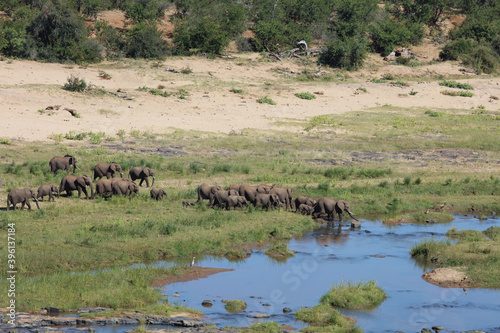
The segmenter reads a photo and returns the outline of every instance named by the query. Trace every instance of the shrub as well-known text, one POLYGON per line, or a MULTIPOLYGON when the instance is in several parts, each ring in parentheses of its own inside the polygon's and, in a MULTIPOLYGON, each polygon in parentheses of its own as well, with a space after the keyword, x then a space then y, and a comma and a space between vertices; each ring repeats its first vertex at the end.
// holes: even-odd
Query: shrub
POLYGON ((232 88, 230 91, 231 92, 239 94, 243 93, 243 90, 241 89, 232 88))
POLYGON ((326 44, 326 50, 322 51, 319 56, 319 62, 328 66, 350 70, 355 70, 362 67, 367 51, 369 43, 366 37, 359 36, 343 39, 345 40, 336 39, 326 44))
POLYGON ((321 304, 327 304, 333 307, 337 307, 351 309, 370 309, 379 305, 386 297, 386 295, 381 288, 376 285, 376 281, 371 280, 364 283, 360 282, 356 284, 351 282, 334 285, 327 294, 322 297, 320 301, 321 304))
POLYGON ((295 96, 301 99, 305 99, 310 100, 317 98, 316 97, 315 95, 310 93, 305 92, 303 93, 296 93, 295 96))
POLYGON ((439 83, 440 86, 445 86, 453 88, 457 88, 469 90, 473 90, 474 88, 470 85, 465 83, 461 83, 454 81, 449 81, 445 80, 445 81, 439 83))
POLYGON ((220 21, 214 20, 208 17, 205 17, 196 19, 183 21, 176 25, 173 41, 177 49, 177 52, 182 54, 199 53, 220 54, 223 52, 224 48, 228 46, 230 41, 227 31, 224 30, 220 21))
POLYGON ((267 97, 259 98, 257 101, 257 102, 262 104, 264 103, 272 105, 276 105, 277 103, 271 99, 266 96, 267 97))
POLYGON ((230 313, 236 313, 244 311, 246 309, 247 305, 244 301, 240 300, 229 300, 225 305, 225 309, 230 313))
POLYGON ((472 97, 473 95, 473 93, 466 91, 460 91, 456 92, 456 91, 443 90, 443 91, 439 92, 444 95, 455 96, 468 97, 472 97))
POLYGON ((371 46, 373 50, 379 53, 383 56, 387 56, 393 51, 396 46, 403 46, 407 47, 411 44, 418 44, 423 38, 425 34, 425 31, 422 24, 410 24, 410 28, 403 22, 399 22, 394 20, 389 17, 386 17, 382 20, 371 24, 368 28, 372 42, 371 46))
POLYGON ((480 45, 473 49, 471 53, 464 55, 462 60, 464 64, 470 66, 478 71, 479 75, 483 72, 488 74, 493 73, 500 67, 500 58, 493 50, 490 45, 480 45))
POLYGON ((10 139, 0 138, 0 144, 11 145, 12 143, 12 141, 10 139))
POLYGON ((148 58, 146 59, 160 58, 166 55, 169 51, 166 43, 162 38, 160 33, 157 29, 155 25, 149 25, 145 23, 139 23, 127 33, 126 55, 133 58, 148 58))
POLYGON ((471 39, 460 38, 460 39, 451 42, 445 45, 439 55, 440 59, 445 60, 458 60, 464 55, 470 54, 475 47, 477 46, 477 42, 471 39))
POLYGON ((429 115, 431 117, 439 117, 444 115, 444 113, 430 110, 426 110, 428 111, 425 111, 425 114, 429 115))
POLYGON ((63 87, 64 90, 80 92, 82 92, 87 88, 87 84, 84 79, 81 79, 78 77, 71 75, 67 80, 67 82, 63 87))

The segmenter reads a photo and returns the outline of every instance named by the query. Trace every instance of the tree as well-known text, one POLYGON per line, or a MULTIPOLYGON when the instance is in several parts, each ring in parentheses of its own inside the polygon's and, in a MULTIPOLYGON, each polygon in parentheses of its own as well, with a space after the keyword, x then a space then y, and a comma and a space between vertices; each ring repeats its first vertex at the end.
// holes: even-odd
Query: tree
POLYGON ((451 0, 389 0, 392 5, 388 8, 390 12, 401 21, 408 20, 415 23, 422 23, 430 25, 436 25, 445 11, 449 9, 451 0))
POLYGON ((165 41, 161 38, 161 34, 157 29, 155 25, 148 24, 144 22, 139 23, 127 33, 127 39, 126 54, 128 57, 139 58, 148 58, 148 59, 164 57, 168 51, 168 47, 165 41))

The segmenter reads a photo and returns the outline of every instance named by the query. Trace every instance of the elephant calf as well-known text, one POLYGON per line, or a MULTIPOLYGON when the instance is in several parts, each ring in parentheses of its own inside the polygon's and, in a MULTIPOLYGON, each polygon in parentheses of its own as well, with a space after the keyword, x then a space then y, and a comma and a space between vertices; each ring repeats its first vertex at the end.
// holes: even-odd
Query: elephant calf
POLYGON ((230 210, 232 208, 236 209, 236 207, 242 208, 242 207, 247 205, 248 203, 245 197, 244 196, 234 195, 230 195, 232 196, 228 196, 226 203, 226 210, 230 210))
POLYGON ((48 195, 49 197, 48 201, 55 201, 53 193, 54 194, 55 193, 59 199, 60 194, 59 189, 56 185, 43 185, 38 188, 36 197, 37 199, 41 198, 42 203, 43 201, 43 197, 48 195))
POLYGON ((314 210, 314 208, 306 204, 300 204, 298 208, 299 212, 303 215, 311 215, 314 210))
POLYGON ((15 211, 17 203, 21 203, 21 209, 24 209, 24 206, 27 205, 29 210, 31 210, 30 198, 34 200, 36 204, 38 209, 40 209, 39 204, 38 206, 38 201, 35 195, 35 191, 29 188, 13 188, 9 193, 7 197, 7 210, 9 210, 11 203, 15 211))
POLYGON ((151 198, 157 200, 157 201, 162 200, 164 196, 167 197, 167 192, 163 189, 156 188, 152 188, 150 192, 151 198))

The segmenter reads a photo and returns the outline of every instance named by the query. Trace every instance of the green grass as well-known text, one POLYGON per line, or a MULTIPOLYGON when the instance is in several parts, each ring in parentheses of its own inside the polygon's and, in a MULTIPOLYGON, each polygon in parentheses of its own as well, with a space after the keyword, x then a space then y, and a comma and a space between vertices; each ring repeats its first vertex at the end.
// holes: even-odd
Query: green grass
POLYGON ((355 326, 352 321, 343 316, 336 310, 326 304, 320 304, 311 308, 301 309, 294 313, 296 319, 307 323, 311 326, 301 329, 301 332, 336 332, 357 333, 361 333, 362 331, 359 327, 355 326))
POLYGON ((243 311, 246 309, 247 305, 244 301, 240 300, 230 300, 225 304, 225 308, 227 312, 232 313, 238 313, 243 311))
POLYGON ((454 88, 458 88, 467 90, 471 90, 475 89, 470 85, 465 83, 460 83, 456 81, 448 81, 446 80, 439 83, 440 86, 444 86, 454 88))
POLYGON ((261 104, 263 104, 276 105, 277 103, 273 100, 270 98, 266 96, 267 97, 264 97, 257 99, 257 102, 261 104))
POLYGON ((270 246, 265 252, 266 255, 273 257, 289 257, 294 255, 294 251, 289 250, 286 243, 284 242, 273 242, 270 246))
POLYGON ((386 295, 381 288, 377 286, 376 281, 370 280, 371 281, 354 283, 350 282, 344 282, 334 285, 327 294, 320 299, 320 304, 325 304, 334 307, 359 310, 366 309, 371 309, 381 304, 385 300, 386 295))
POLYGON ((295 96, 301 99, 311 100, 316 99, 316 96, 313 94, 305 92, 301 93, 296 93, 295 96))
POLYGON ((466 91, 456 91, 442 90, 440 93, 444 95, 453 96, 468 97, 472 97, 474 94, 470 92, 466 91))
POLYGON ((420 260, 431 261, 435 266, 442 267, 460 267, 468 276, 468 282, 475 286, 486 288, 497 288, 500 284, 500 240, 498 236, 500 233, 500 227, 491 227, 482 232, 472 230, 467 230, 457 231, 454 227, 445 234, 450 238, 458 240, 458 243, 446 241, 438 241, 431 239, 424 240, 412 247, 410 253, 415 259, 420 260))
POLYGON ((242 94, 244 92, 243 89, 239 89, 233 88, 229 91, 237 94, 242 94))

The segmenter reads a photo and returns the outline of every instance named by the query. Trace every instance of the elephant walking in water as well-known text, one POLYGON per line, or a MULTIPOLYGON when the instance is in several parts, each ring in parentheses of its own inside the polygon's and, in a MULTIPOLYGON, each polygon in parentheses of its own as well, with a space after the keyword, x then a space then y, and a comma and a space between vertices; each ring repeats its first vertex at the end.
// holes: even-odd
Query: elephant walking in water
POLYGON ((24 209, 24 206, 27 205, 29 210, 31 210, 30 198, 34 200, 36 204, 38 209, 40 209, 39 204, 38 206, 38 201, 35 195, 35 191, 29 188, 13 188, 9 193, 7 197, 7 210, 9 210, 11 203, 15 211, 17 203, 21 203, 21 209, 24 209))
POLYGON ((152 176, 153 180, 151 186, 152 187, 154 186, 155 178, 155 174, 153 170, 151 168, 147 167, 142 168, 140 167, 134 167, 130 169, 129 173, 129 177, 133 182, 137 179, 141 179, 140 183, 139 181, 139 185, 140 187, 145 180, 146 184, 146 187, 149 187, 149 182, 148 178, 152 176))
POLYGON ((82 190, 85 195, 87 200, 89 197, 87 192, 86 187, 89 186, 91 190, 90 198, 93 199, 94 197, 94 186, 91 178, 85 175, 81 176, 67 175, 62 178, 61 183, 59 188, 59 192, 66 191, 67 195, 70 196, 74 190, 78 190, 78 196, 80 199, 82 190))
POLYGON ((322 197, 317 200, 316 206, 315 204, 314 209, 313 217, 316 218, 323 214, 327 214, 327 216, 333 224, 334 220, 334 216, 336 212, 339 217, 339 223, 343 222, 342 221, 342 215, 343 211, 347 212, 353 219, 357 221, 357 220, 353 215, 350 209, 350 205, 346 201, 342 200, 325 197, 322 197))
POLYGON ((68 172, 69 174, 70 170, 70 166, 73 165, 73 173, 75 173, 77 165, 77 161, 75 157, 71 155, 66 155, 64 156, 58 156, 54 157, 49 161, 49 165, 51 169, 51 171, 54 175, 57 174, 58 169, 59 170, 64 170, 68 172))

